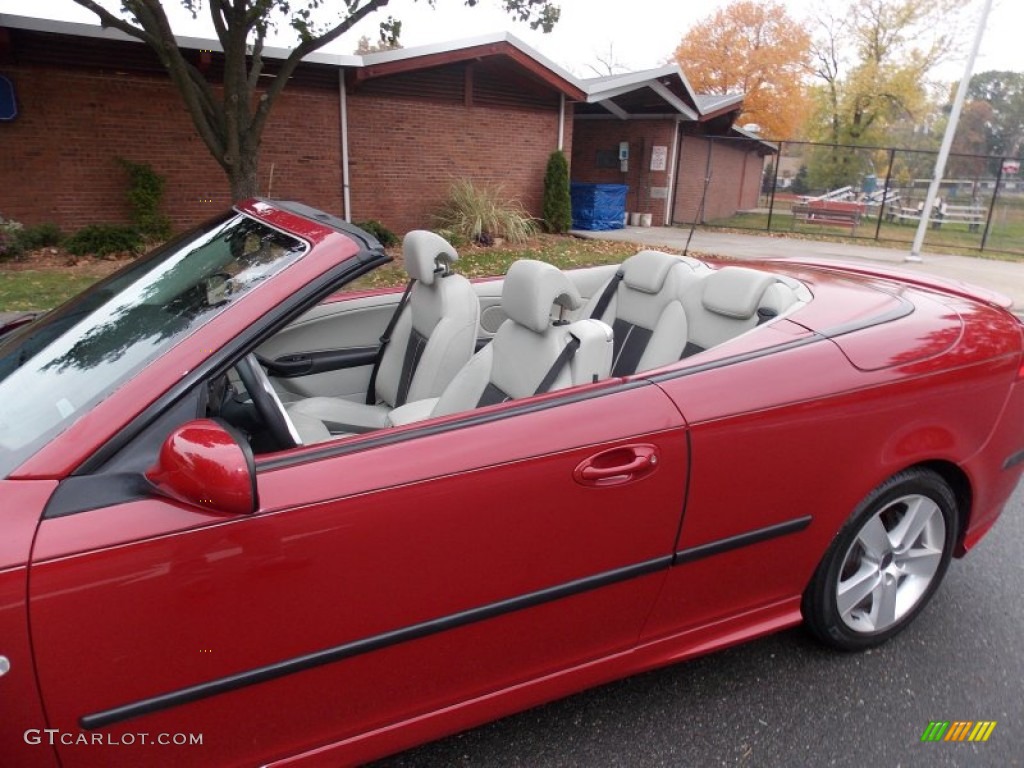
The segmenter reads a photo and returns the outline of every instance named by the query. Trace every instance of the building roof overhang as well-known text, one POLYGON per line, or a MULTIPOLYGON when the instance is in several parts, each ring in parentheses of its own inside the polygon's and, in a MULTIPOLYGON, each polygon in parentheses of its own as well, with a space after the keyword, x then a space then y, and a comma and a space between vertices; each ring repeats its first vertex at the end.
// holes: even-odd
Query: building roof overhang
MULTIPOLYGON (((572 75, 508 32, 492 34, 437 44, 360 55, 356 54, 347 55, 316 51, 303 58, 304 63, 325 65, 354 70, 358 81, 405 72, 420 70, 451 63, 478 60, 491 57, 501 57, 514 62, 546 85, 574 101, 582 101, 587 94, 572 75)), ((53 34, 142 44, 140 40, 115 28, 75 22, 60 21, 0 13, 0 27, 53 34)), ((177 44, 184 49, 222 53, 223 49, 219 40, 186 36, 176 36, 177 44)), ((261 53, 265 59, 284 61, 292 52, 287 48, 266 46, 261 53)))
POLYGON ((623 120, 636 119, 649 119, 655 115, 667 116, 681 121, 702 123, 728 113, 741 111, 743 96, 734 94, 720 95, 698 94, 677 64, 669 64, 662 67, 636 72, 585 79, 582 83, 587 93, 585 104, 577 107, 577 115, 587 118, 611 115, 623 120))
POLYGON ((476 61, 493 57, 502 57, 512 61, 549 86, 574 101, 583 101, 586 96, 585 91, 572 75, 514 36, 505 32, 437 44, 364 54, 354 76, 359 81, 455 63, 476 61))
MULTIPOLYGON (((742 110, 743 96, 734 94, 714 95, 696 93, 679 65, 673 64, 642 71, 580 80, 507 31, 453 41, 373 53, 348 55, 317 51, 305 56, 304 63, 345 69, 356 82, 462 62, 473 62, 487 59, 512 63, 531 76, 534 81, 561 94, 568 100, 576 102, 576 116, 584 119, 610 117, 622 120, 641 119, 673 119, 680 122, 705 123, 742 110)), ((45 19, 0 13, 0 27, 84 38, 93 38, 142 44, 139 40, 117 29, 90 24, 45 19)), ((177 36, 178 45, 185 49, 221 53, 222 47, 218 39, 177 36)), ((265 59, 282 61, 290 55, 290 49, 268 46, 261 53, 265 59)))

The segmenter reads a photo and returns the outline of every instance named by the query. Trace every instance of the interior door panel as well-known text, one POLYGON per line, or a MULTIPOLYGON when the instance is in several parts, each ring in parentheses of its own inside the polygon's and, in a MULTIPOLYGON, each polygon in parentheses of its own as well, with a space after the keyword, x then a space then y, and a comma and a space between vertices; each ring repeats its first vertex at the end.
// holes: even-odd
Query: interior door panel
MULTIPOLYGON (((259 348, 259 355, 271 359, 306 353, 349 350, 364 347, 376 347, 399 301, 401 290, 351 299, 342 302, 327 301, 310 310, 259 348)), ((274 379, 275 387, 286 401, 302 397, 329 396, 362 401, 368 386, 371 366, 347 367, 305 376, 274 379)), ((482 306, 478 340, 490 340, 507 317, 501 307, 502 280, 481 280, 473 285, 482 306)), ((585 303, 616 270, 615 264, 566 272, 577 286, 585 303)))
MULTIPOLYGON (((401 291, 340 301, 327 301, 315 307, 278 333, 258 349, 259 354, 269 359, 306 353, 347 350, 377 346, 401 295, 401 291)), ((275 387, 289 400, 299 397, 328 396, 361 401, 368 387, 371 369, 369 364, 304 376, 288 378, 274 377, 275 387)))

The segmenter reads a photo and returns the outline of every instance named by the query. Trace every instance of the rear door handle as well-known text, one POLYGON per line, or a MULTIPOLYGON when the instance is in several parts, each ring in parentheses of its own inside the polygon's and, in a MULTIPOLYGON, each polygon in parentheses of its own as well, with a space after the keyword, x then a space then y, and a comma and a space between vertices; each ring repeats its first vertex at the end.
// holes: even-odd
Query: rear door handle
POLYGON ((595 487, 606 487, 620 485, 640 479, 646 476, 655 470, 659 462, 658 452, 656 446, 645 444, 637 444, 612 448, 590 457, 579 464, 574 471, 574 478, 579 484, 595 487))

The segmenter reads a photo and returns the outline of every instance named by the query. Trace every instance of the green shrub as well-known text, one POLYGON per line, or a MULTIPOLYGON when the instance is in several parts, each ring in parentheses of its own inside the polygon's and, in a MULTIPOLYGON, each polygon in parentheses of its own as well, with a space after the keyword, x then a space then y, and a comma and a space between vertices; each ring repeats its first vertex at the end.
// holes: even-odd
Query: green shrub
POLYGON ((126 194, 131 212, 131 219, 134 229, 144 236, 159 239, 167 239, 171 232, 170 220, 160 210, 163 198, 165 183, 164 177, 156 172, 149 164, 137 163, 119 157, 118 161, 126 171, 129 177, 129 187, 126 194))
POLYGON ((81 256, 89 254, 103 256, 113 253, 128 251, 135 251, 142 246, 142 236, 134 228, 121 225, 105 224, 96 224, 87 226, 77 231, 65 241, 64 246, 73 254, 81 256))
POLYGON ((806 165, 801 165, 791 185, 790 190, 793 194, 800 195, 807 194, 810 190, 808 179, 808 169, 806 165))
POLYGON ((5 260, 12 260, 21 256, 24 250, 24 247, 21 240, 21 235, 23 228, 21 223, 10 219, 5 219, 0 215, 0 261, 5 260))
POLYGON ((563 233, 571 229, 572 223, 568 162, 562 150, 555 150, 549 157, 544 180, 543 215, 547 231, 554 233, 563 233))
POLYGON ((457 250, 471 244, 471 240, 462 234, 449 229, 439 228, 435 232, 445 239, 451 245, 457 250))
POLYGON ((476 187, 469 179, 459 179, 452 184, 447 197, 435 219, 439 230, 482 244, 491 244, 498 236, 514 244, 523 243, 538 230, 535 222, 517 200, 503 198, 500 187, 476 187))
POLYGON ((380 243, 386 247, 398 245, 400 241, 397 235, 391 230, 377 220, 372 219, 358 222, 354 222, 356 226, 375 236, 380 243))
POLYGON ((55 223, 48 222, 41 224, 23 228, 18 236, 22 245, 26 250, 30 250, 59 245, 63 239, 63 235, 59 227, 55 223))

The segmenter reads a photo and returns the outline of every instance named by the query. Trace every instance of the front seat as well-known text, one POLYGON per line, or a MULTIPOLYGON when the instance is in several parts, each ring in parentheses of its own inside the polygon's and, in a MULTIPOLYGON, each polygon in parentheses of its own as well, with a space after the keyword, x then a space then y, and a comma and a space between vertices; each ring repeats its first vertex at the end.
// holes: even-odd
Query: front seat
POLYGON ((504 282, 501 305, 508 318, 499 328, 492 342, 479 352, 458 373, 436 402, 412 403, 392 413, 392 423, 398 425, 428 417, 445 415, 607 378, 610 372, 613 334, 605 323, 589 319, 569 322, 561 318, 582 304, 580 294, 569 278, 553 265, 533 260, 520 260, 511 265, 504 282), (552 307, 557 309, 558 317, 552 318, 552 307))
POLYGON ((682 302, 684 293, 711 271, 699 261, 651 250, 643 250, 625 260, 620 269, 589 301, 584 314, 611 324, 614 334, 613 376, 625 376, 679 361, 687 340, 687 318, 682 302))
POLYGON ((454 376, 471 358, 475 348, 480 309, 479 299, 467 278, 452 272, 451 266, 458 258, 457 252, 443 237, 425 230, 413 230, 403 240, 403 264, 413 283, 405 306, 398 309, 399 315, 379 363, 369 404, 331 397, 312 397, 287 405, 289 414, 305 421, 307 417, 321 421, 332 434, 358 433, 386 427, 390 410, 407 402, 439 396, 454 376))

